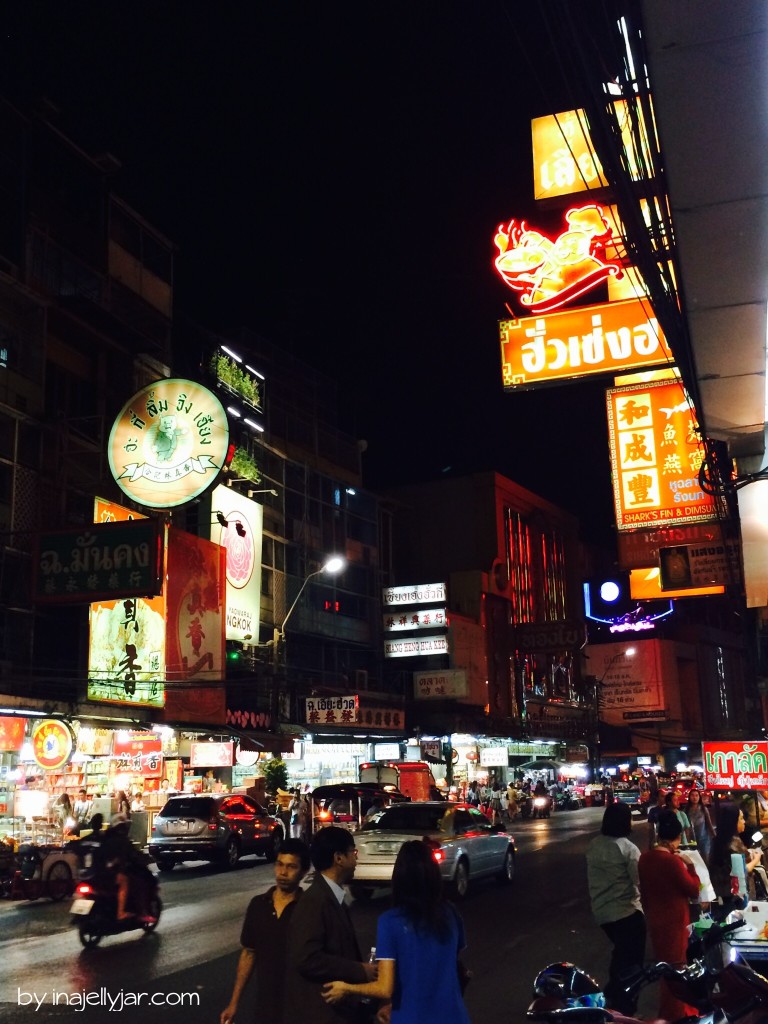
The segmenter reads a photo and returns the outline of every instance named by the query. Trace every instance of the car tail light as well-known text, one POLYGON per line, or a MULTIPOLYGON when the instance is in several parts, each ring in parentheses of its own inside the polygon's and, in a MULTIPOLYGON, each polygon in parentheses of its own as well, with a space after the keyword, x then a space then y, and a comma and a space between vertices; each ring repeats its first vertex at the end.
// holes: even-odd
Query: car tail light
POLYGON ((444 860, 445 854, 442 848, 437 845, 432 851, 432 855, 434 860, 438 863, 442 862, 444 860))
POLYGON ((209 819, 208 826, 209 831, 217 831, 218 827, 218 820, 216 816, 214 816, 209 819))
POLYGON ((90 895, 93 893, 93 889, 91 885, 87 883, 79 883, 77 886, 75 891, 77 896, 81 897, 90 895))

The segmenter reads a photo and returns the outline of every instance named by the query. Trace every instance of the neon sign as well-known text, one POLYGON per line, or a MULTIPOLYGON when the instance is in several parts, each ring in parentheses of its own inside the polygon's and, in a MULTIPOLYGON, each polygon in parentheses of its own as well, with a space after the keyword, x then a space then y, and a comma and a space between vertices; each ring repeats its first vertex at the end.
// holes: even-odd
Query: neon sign
POLYGON ((614 232, 601 206, 588 205, 568 210, 565 215, 566 229, 553 239, 536 230, 529 229, 525 222, 512 220, 507 225, 499 224, 494 240, 499 253, 494 262, 494 267, 508 287, 520 294, 520 303, 534 313, 551 311, 590 290, 610 276, 621 278, 622 266, 605 258, 605 248, 614 238, 614 232))

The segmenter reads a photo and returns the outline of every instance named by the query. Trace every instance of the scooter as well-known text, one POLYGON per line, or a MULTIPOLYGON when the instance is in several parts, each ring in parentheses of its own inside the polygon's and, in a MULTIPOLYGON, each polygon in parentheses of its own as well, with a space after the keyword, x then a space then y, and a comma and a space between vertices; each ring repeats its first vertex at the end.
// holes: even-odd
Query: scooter
POLYGON ((549 818, 552 805, 552 798, 548 795, 539 794, 532 797, 532 805, 531 818, 549 818))
POLYGON ((117 884, 111 875, 104 871, 98 873, 92 872, 89 864, 81 873, 81 877, 75 889, 74 899, 70 909, 73 925, 77 928, 80 941, 84 948, 95 948, 104 936, 118 934, 139 929, 145 933, 152 933, 157 926, 163 909, 156 876, 147 868, 140 869, 142 873, 141 883, 145 888, 144 909, 142 914, 135 914, 124 920, 117 920, 117 884))
MULTIPOLYGON (((646 967, 628 982, 625 991, 632 997, 649 984, 664 978, 676 997, 698 1010, 702 1024, 763 1024, 768 1017, 768 981, 747 964, 730 961, 723 966, 714 963, 713 953, 720 945, 726 935, 744 926, 744 918, 735 913, 735 920, 723 925, 713 925, 689 948, 689 964, 680 969, 663 962, 646 967)), ((594 979, 570 963, 550 964, 538 974, 534 984, 535 998, 527 1010, 528 1018, 550 1024, 605 1024, 612 1021, 618 1024, 639 1024, 638 1019, 607 1009, 604 995, 594 979)))

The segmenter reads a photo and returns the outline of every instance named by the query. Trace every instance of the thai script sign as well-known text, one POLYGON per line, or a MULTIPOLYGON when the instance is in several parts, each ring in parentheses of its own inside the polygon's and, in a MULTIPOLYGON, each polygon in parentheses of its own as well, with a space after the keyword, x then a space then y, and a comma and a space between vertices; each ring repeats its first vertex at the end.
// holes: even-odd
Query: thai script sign
MULTIPOLYGON (((589 671, 597 679, 600 720, 616 726, 632 719, 665 719, 667 715, 664 694, 664 680, 670 651, 654 640, 643 640, 630 643, 613 643, 588 646, 589 671)), ((671 682, 674 678, 670 673, 667 677, 671 682)))
POLYGON ((433 699, 464 698, 468 697, 468 690, 467 675, 465 669, 449 669, 431 672, 417 672, 413 673, 414 691, 414 698, 422 700, 433 699))
POLYGON ((117 484, 129 497, 141 505, 156 508, 174 507, 190 501, 208 488, 225 464, 229 443, 229 430, 226 412, 216 396, 197 382, 183 379, 166 379, 149 384, 130 398, 116 418, 110 434, 108 452, 110 469, 117 484))
POLYGON ((503 384, 506 391, 600 374, 608 374, 652 367, 671 363, 672 356, 662 331, 647 302, 641 299, 628 299, 537 316, 501 321, 499 325, 503 384))
POLYGON ((308 724, 353 724, 356 720, 356 713, 359 706, 359 695, 354 695, 339 697, 313 697, 305 699, 305 719, 308 724))
POLYGON ((680 381, 676 379, 649 382, 643 385, 607 389, 609 440, 617 528, 621 530, 630 530, 657 525, 718 519, 723 507, 714 497, 704 492, 699 483, 699 473, 706 454, 700 438, 695 410, 680 381))
POLYGON ((651 529, 641 529, 617 535, 619 562, 620 569, 629 569, 659 567, 659 552, 661 548, 684 544, 701 544, 722 543, 724 538, 723 530, 720 523, 708 523, 660 525, 651 529))
POLYGON ((415 639, 408 639, 385 641, 384 646, 384 656, 390 658, 401 657, 408 657, 437 654, 449 654, 449 649, 447 636, 433 636, 415 639))
POLYGON ((584 621, 559 620, 550 622, 528 623, 517 624, 514 629, 515 643, 518 648, 528 653, 543 653, 558 650, 565 648, 581 647, 586 639, 586 625, 584 621))
POLYGON ((719 741, 702 743, 702 751, 706 789, 721 790, 735 789, 739 790, 762 789, 768 788, 768 741, 758 740, 749 742, 735 742, 719 741))
POLYGON ((406 631, 446 627, 448 623, 446 609, 442 608, 425 609, 414 611, 405 611, 387 614, 383 618, 383 624, 384 632, 406 631))
POLYGON ((659 548, 661 591, 690 590, 696 588, 731 584, 738 581, 740 574, 738 570, 741 552, 739 543, 735 541, 718 543, 702 543, 659 548))
POLYGON ((408 605, 430 603, 436 604, 447 600, 446 593, 447 587, 445 582, 386 588, 382 591, 382 601, 384 605, 408 605))
POLYGON ((129 521, 94 524, 84 528, 43 533, 40 538, 35 563, 36 602, 92 602, 120 597, 153 596, 162 591, 162 552, 161 525, 159 520, 142 518, 129 521))
MULTIPOLYGON (((571 194, 608 185, 590 138, 586 113, 582 108, 532 119, 532 134, 534 177, 534 198, 541 199, 571 194)), ((637 181, 642 169, 652 166, 648 151, 648 134, 644 122, 639 125, 640 135, 645 152, 642 161, 638 159, 637 139, 625 100, 619 99, 613 102, 623 142, 623 150, 629 163, 628 168, 630 175, 637 181)))
POLYGON ((509 756, 507 746, 496 746, 494 747, 484 747, 480 749, 480 765, 483 767, 508 767, 509 763, 509 756))
POLYGON ((551 311, 591 290, 610 276, 622 277, 621 264, 605 259, 605 249, 613 236, 613 230, 601 207, 594 204, 568 210, 565 215, 566 227, 556 238, 549 238, 538 230, 531 230, 525 223, 512 220, 506 225, 500 224, 493 240, 500 254, 494 259, 494 268, 508 287, 519 294, 519 303, 527 310, 537 313, 551 311))

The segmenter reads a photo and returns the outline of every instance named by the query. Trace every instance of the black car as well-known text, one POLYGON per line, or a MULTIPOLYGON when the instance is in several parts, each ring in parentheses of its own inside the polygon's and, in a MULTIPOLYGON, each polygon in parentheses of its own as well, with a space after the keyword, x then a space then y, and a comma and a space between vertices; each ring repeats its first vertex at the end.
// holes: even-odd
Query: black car
POLYGON ((148 849, 161 871, 171 871, 176 864, 186 861, 205 860, 219 864, 222 868, 233 868, 242 856, 253 854, 263 856, 269 861, 275 860, 284 840, 285 832, 283 823, 248 796, 236 794, 181 794, 172 796, 154 819, 148 849))

